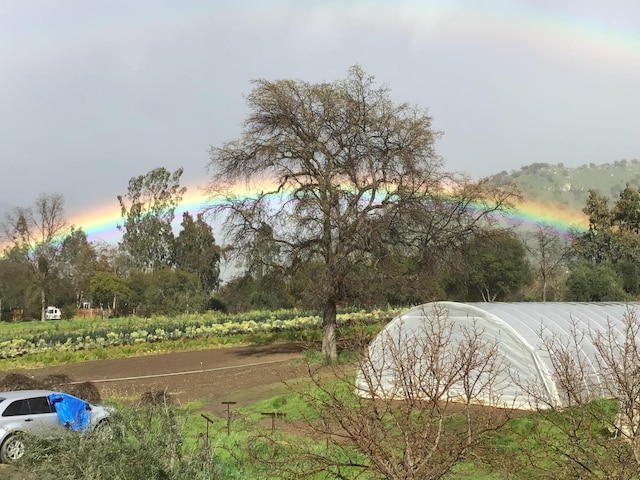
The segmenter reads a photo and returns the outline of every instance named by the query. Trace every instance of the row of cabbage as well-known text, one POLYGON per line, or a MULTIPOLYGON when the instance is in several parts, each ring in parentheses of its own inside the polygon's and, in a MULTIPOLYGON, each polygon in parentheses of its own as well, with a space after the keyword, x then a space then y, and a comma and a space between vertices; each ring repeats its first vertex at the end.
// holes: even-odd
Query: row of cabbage
MULTIPOLYGON (((110 322, 88 322, 78 321, 78 325, 63 331, 53 323, 50 329, 11 338, 0 339, 0 359, 50 351, 70 351, 165 341, 209 337, 223 337, 233 335, 266 332, 300 330, 318 328, 321 324, 321 316, 317 313, 291 309, 287 310, 249 312, 235 315, 212 312, 204 314, 181 315, 173 317, 155 316, 149 319, 134 317, 126 319, 115 319, 110 322)), ((383 309, 363 310, 350 309, 338 312, 337 319, 339 326, 348 323, 367 324, 387 321, 400 313, 400 309, 390 308, 383 309)))

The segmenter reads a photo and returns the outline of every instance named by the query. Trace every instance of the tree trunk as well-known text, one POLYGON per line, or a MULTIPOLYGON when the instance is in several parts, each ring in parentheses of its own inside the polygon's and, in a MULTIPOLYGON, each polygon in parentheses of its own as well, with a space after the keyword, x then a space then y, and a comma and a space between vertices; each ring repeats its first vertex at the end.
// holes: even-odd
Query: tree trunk
POLYGON ((334 362, 337 360, 336 329, 337 325, 337 308, 335 300, 327 300, 324 307, 323 316, 323 328, 322 351, 323 356, 329 361, 334 362))
POLYGON ((46 296, 44 287, 40 287, 41 301, 41 320, 43 323, 46 319, 46 296))

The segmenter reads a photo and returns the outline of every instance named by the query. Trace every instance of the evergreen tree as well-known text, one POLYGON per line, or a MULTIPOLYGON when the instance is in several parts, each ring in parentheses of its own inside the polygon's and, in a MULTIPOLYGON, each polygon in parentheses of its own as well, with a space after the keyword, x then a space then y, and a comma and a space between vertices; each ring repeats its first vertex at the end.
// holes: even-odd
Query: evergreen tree
POLYGON ((150 171, 146 175, 130 178, 127 195, 117 197, 121 207, 121 214, 124 219, 124 224, 117 227, 124 232, 120 247, 129 254, 134 268, 147 272, 174 266, 175 259, 174 244, 174 237, 172 225, 176 208, 179 204, 186 189, 179 184, 183 169, 179 168, 172 174, 164 168, 160 167, 150 171))
POLYGON ((203 214, 198 214, 195 221, 189 212, 185 212, 181 223, 182 229, 177 236, 175 244, 175 261, 177 268, 196 274, 200 280, 201 285, 204 292, 210 293, 218 288, 220 279, 220 265, 222 250, 216 243, 211 226, 203 220, 203 214))

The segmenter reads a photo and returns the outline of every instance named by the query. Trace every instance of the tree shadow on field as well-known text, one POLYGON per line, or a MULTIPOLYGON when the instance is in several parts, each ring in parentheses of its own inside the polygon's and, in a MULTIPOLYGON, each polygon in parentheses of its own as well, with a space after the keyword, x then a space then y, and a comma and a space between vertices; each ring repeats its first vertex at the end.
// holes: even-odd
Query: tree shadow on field
POLYGON ((240 357, 254 357, 271 355, 282 354, 298 354, 302 353, 307 349, 306 345, 298 343, 287 343, 285 344, 253 345, 252 346, 242 347, 238 348, 235 354, 240 357))

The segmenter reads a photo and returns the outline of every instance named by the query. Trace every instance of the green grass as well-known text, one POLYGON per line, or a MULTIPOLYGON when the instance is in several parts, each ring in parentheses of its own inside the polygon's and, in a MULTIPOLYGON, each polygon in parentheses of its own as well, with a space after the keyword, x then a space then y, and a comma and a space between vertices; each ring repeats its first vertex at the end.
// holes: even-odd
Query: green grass
MULTIPOLYGON (((174 472, 176 480, 206 478, 233 480, 246 478, 259 479, 274 478, 266 459, 286 462, 302 461, 290 456, 289 446, 308 444, 319 455, 329 454, 347 461, 357 459, 361 462, 366 460, 349 448, 330 449, 328 453, 323 439, 314 440, 307 436, 297 436, 283 426, 285 422, 296 422, 316 418, 318 414, 297 395, 292 392, 263 399, 245 407, 233 410, 230 435, 227 435, 227 419, 203 410, 204 404, 193 402, 173 408, 170 415, 160 407, 150 416, 146 409, 131 409, 118 405, 129 425, 128 434, 132 436, 125 451, 139 462, 154 461, 164 457, 165 439, 179 431, 182 470, 174 472), (208 478, 198 473, 200 459, 207 451, 215 455, 207 468, 215 468, 208 478), (287 414, 285 418, 277 421, 275 433, 270 432, 270 422, 261 412, 281 411, 287 414), (214 422, 209 423, 204 419, 203 414, 214 422), (205 439, 210 449, 205 449, 205 439)), ((526 455, 538 456, 548 452, 534 441, 542 432, 552 439, 559 433, 552 428, 546 414, 531 413, 511 419, 504 430, 498 433, 489 446, 490 459, 476 457, 477 452, 471 452, 467 460, 460 461, 446 478, 450 480, 491 480, 555 478, 552 469, 549 473, 526 466, 526 455), (495 469, 491 464, 500 466, 495 469)), ((120 452, 109 447, 108 454, 87 448, 82 439, 71 437, 65 440, 64 451, 67 472, 71 460, 91 465, 97 471, 102 468, 109 470, 114 462, 128 462, 131 458, 119 458, 120 452), (76 454, 75 449, 83 449, 76 454)), ((43 480, 58 478, 82 478, 61 476, 55 465, 57 454, 45 459, 47 463, 33 468, 40 473, 43 480)), ((616 408, 614 402, 600 402, 594 408, 609 414, 616 408)), ((139 463, 135 466, 141 472, 151 470, 139 463)), ((553 466, 550 460, 544 467, 553 466)), ((366 476, 361 478, 379 478, 366 476)))
MULTIPOLYGON (((326 358, 319 350, 313 349, 308 349, 304 351, 304 352, 300 361, 306 363, 314 365, 319 365, 326 364, 326 358)), ((360 356, 358 353, 352 351, 346 350, 342 350, 338 352, 338 364, 348 364, 357 361, 360 356)))
POLYGON ((240 411, 243 416, 253 421, 258 421, 265 418, 261 413, 272 412, 281 413, 287 415, 281 419, 285 422, 297 422, 303 420, 308 420, 318 418, 319 413, 309 405, 298 395, 294 393, 288 393, 257 402, 245 408, 240 411))

